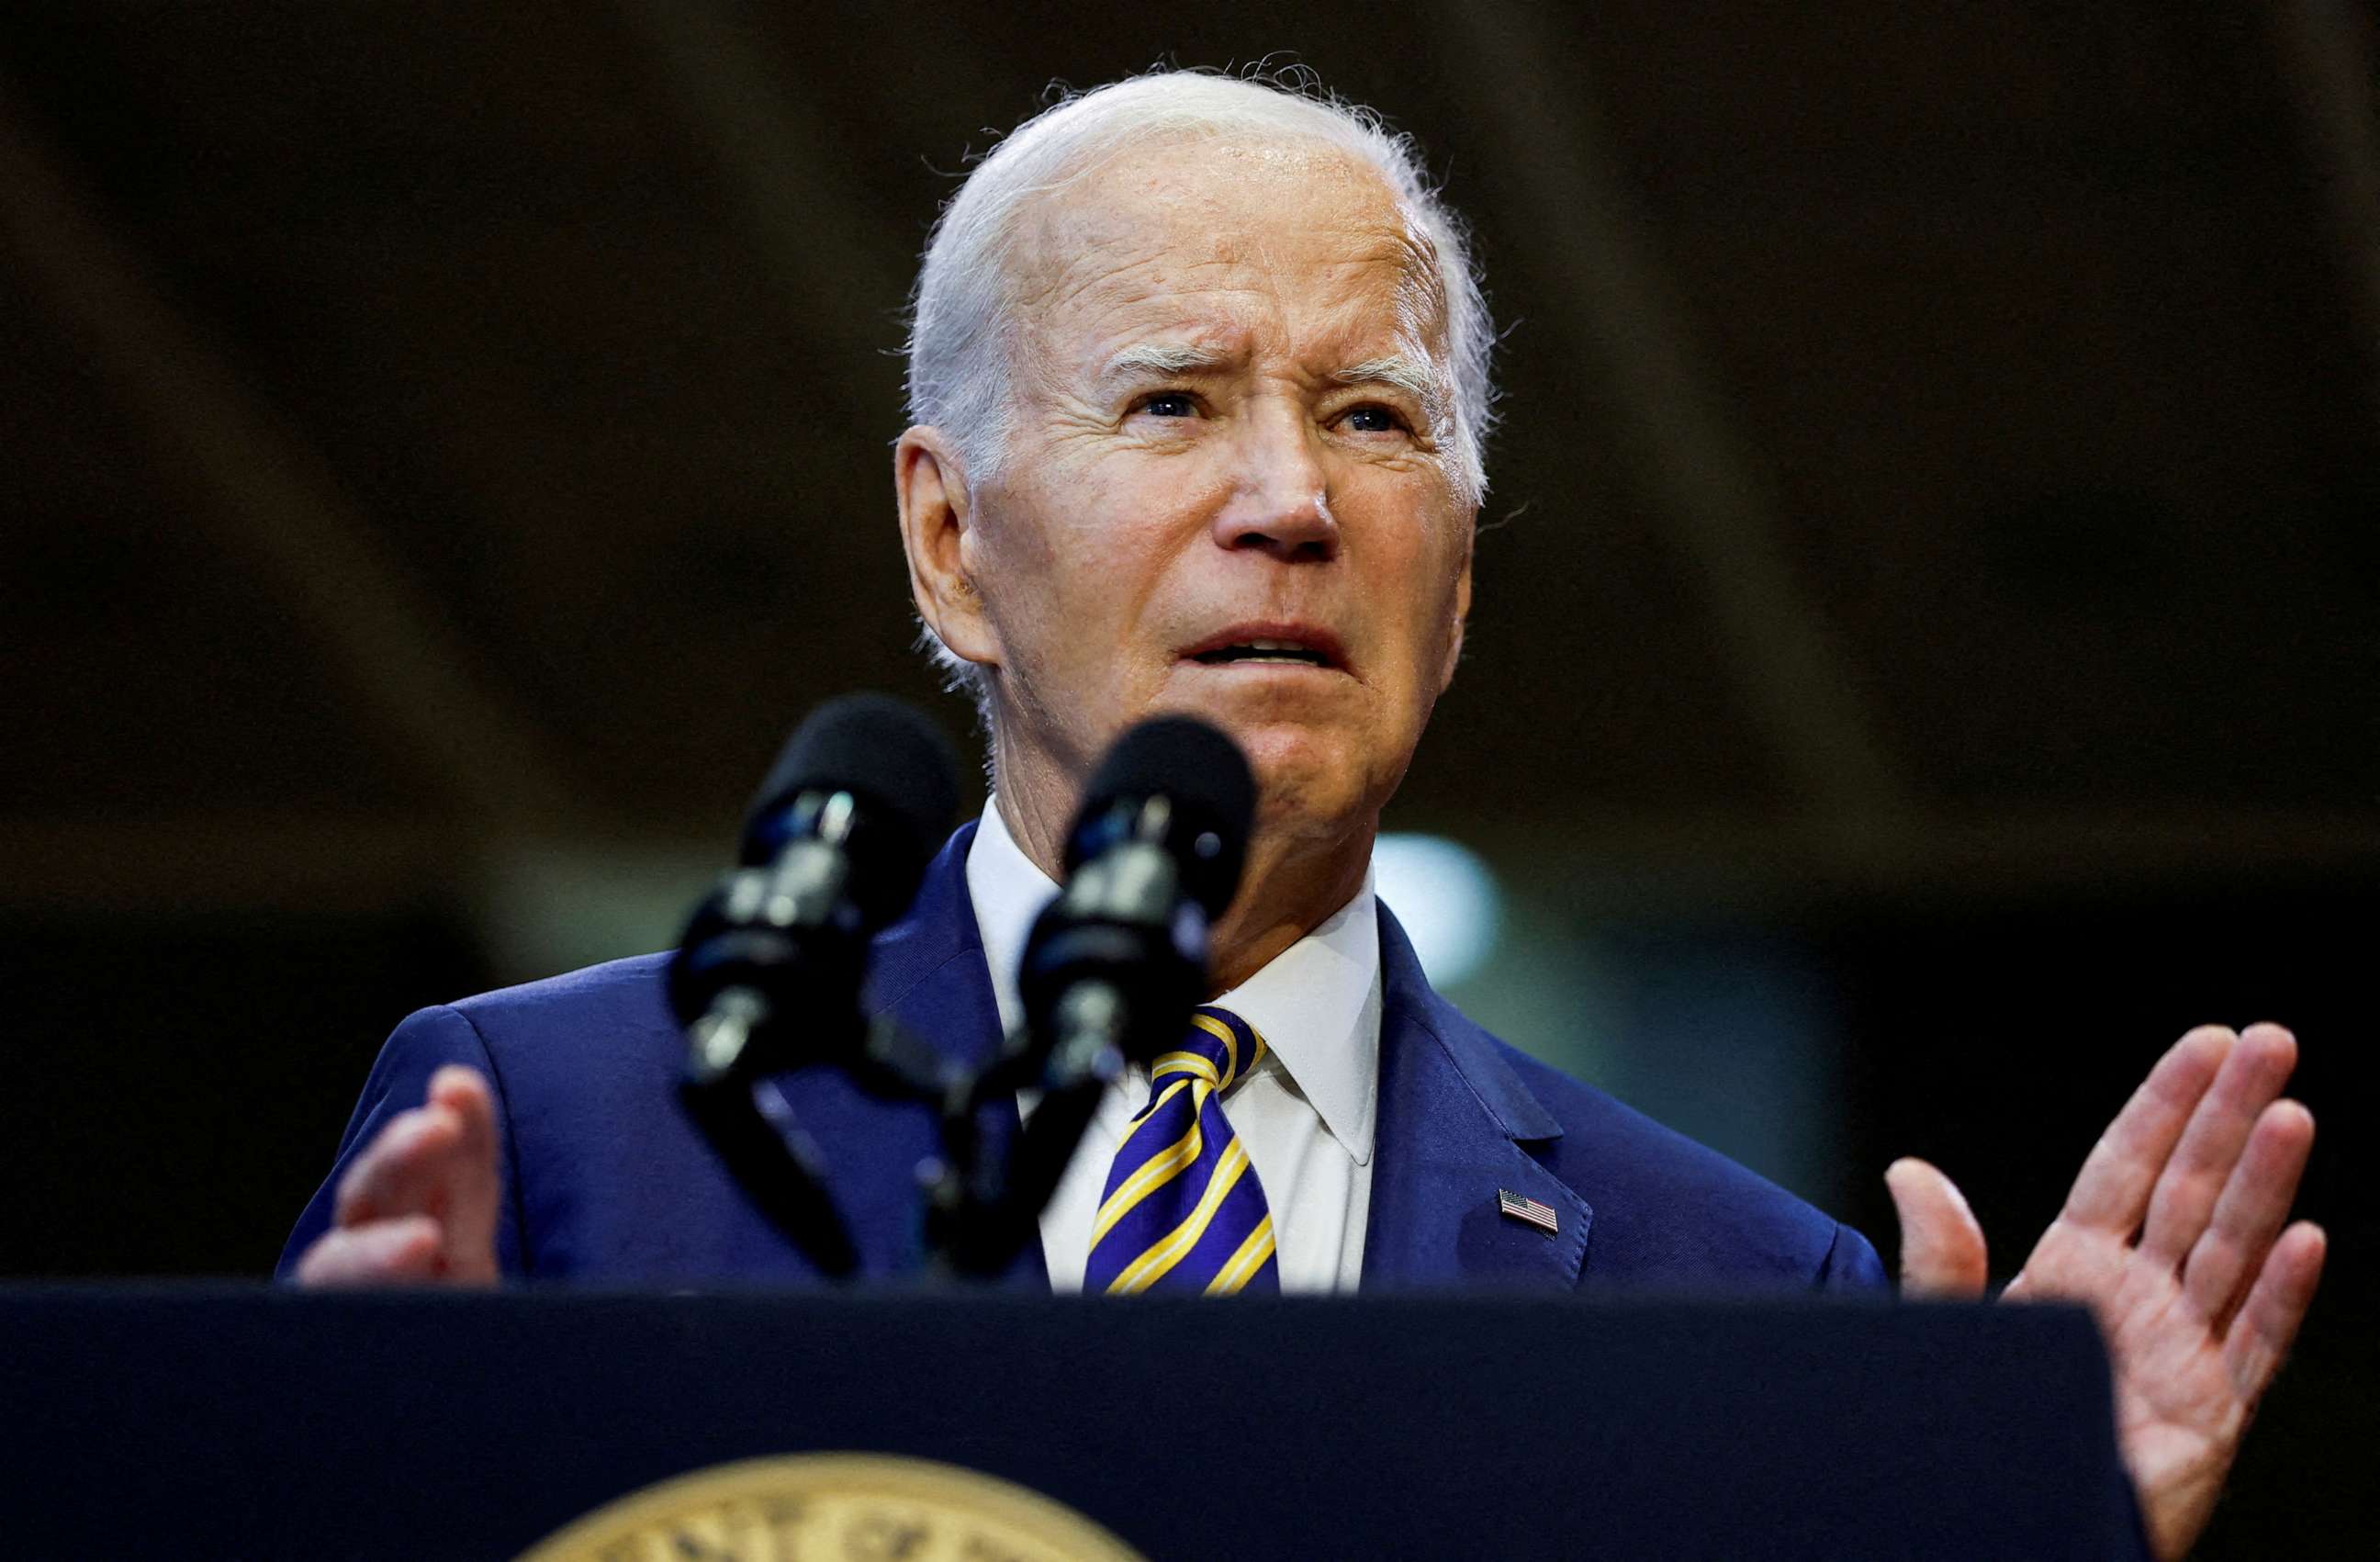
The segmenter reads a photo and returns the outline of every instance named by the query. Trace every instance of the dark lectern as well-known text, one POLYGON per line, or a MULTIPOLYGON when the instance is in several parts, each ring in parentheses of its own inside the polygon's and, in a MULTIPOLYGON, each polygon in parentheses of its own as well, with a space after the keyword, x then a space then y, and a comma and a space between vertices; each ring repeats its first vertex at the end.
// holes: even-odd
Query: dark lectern
MULTIPOLYGON (((285 1291, 22 1289, 0 1295, 6 1550, 25 1556, 503 1558, 653 1483, 756 1456, 827 1451, 906 1456, 1000 1478, 1062 1505, 1149 1558, 1375 1557, 2116 1557, 2143 1552, 2113 1441, 2107 1362, 2088 1318, 2065 1309, 1446 1298, 1110 1301, 966 1295, 302 1295, 285 1291)), ((692 1531, 617 1545, 621 1557, 928 1556, 928 1541, 894 1526, 828 1544, 692 1531)))

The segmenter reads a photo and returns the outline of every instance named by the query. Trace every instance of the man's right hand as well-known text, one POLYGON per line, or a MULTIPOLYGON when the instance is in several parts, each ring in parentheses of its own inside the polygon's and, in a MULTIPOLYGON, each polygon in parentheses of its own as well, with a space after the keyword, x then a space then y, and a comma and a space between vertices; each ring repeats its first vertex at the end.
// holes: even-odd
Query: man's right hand
POLYGON ((295 1272, 299 1284, 310 1287, 442 1284, 484 1286, 498 1282, 495 1234, 501 1191, 495 1117, 490 1087, 480 1072, 451 1064, 432 1075, 424 1104, 393 1117, 344 1174, 336 1192, 334 1225, 305 1251, 295 1272))

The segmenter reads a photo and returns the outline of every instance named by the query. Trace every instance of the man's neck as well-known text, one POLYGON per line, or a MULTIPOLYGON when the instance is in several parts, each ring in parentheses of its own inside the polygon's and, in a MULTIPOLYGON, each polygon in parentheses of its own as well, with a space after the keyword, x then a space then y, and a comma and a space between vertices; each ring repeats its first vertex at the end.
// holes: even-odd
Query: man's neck
MULTIPOLYGON (((1377 829, 1376 820, 1343 836, 1317 840, 1259 826, 1251 839, 1238 896, 1209 932, 1210 995, 1234 989, 1349 903, 1363 887, 1377 829)), ((1024 854, 1053 880, 1063 883, 1064 833, 1068 818, 1034 806, 1027 789, 1001 787, 995 800, 1009 833, 1024 854)))
POLYGON ((1215 993, 1227 992, 1242 983, 1349 903, 1364 886, 1377 827, 1373 824, 1344 839, 1324 845, 1287 840, 1259 828, 1250 846, 1239 895, 1210 933, 1209 967, 1215 993))

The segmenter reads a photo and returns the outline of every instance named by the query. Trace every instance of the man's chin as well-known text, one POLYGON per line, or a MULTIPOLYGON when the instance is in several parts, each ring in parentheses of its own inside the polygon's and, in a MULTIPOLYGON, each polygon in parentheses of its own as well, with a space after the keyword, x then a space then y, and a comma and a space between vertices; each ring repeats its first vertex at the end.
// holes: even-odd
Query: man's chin
POLYGON ((1368 754, 1343 742, 1318 740, 1316 734, 1283 732, 1269 726, 1245 735, 1235 732, 1257 780, 1259 829, 1293 837, 1339 836, 1359 820, 1377 815, 1387 798, 1374 795, 1368 754))
POLYGON ((1261 827, 1301 836, 1342 831, 1350 821, 1378 811, 1410 757, 1409 750, 1394 765, 1384 763, 1380 750, 1391 738, 1371 713, 1346 708, 1307 709, 1304 700, 1261 697, 1254 689, 1209 687, 1171 690, 1155 704, 1162 714, 1189 715, 1209 722, 1233 739, 1247 759, 1258 785, 1261 827))

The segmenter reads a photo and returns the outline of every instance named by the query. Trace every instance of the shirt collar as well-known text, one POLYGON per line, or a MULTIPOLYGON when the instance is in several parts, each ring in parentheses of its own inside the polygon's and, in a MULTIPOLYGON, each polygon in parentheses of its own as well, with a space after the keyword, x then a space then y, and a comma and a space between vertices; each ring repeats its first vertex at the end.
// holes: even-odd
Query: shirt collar
MULTIPOLYGON (((1368 865, 1362 887, 1347 904, 1236 988, 1213 1000, 1243 1019, 1266 1039, 1271 1058, 1310 1104, 1336 1141, 1359 1165, 1368 1164, 1373 1149, 1382 1000, 1378 922, 1373 874, 1368 865)), ((966 860, 966 880, 1003 1030, 1013 1031, 1023 1018, 1016 972, 1032 923, 1060 887, 1024 853, 1009 831, 994 799, 988 802, 966 860)))

